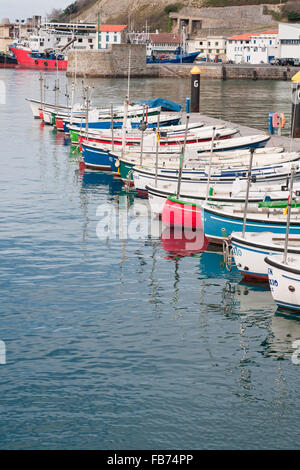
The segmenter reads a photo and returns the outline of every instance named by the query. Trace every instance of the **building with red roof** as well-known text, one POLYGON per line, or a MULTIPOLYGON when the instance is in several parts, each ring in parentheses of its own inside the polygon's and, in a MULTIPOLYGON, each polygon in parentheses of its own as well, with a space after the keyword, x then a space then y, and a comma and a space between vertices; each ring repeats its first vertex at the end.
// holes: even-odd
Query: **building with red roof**
POLYGON ((253 64, 270 63, 271 60, 278 56, 278 30, 267 30, 262 32, 252 33, 246 33, 237 35, 227 38, 227 51, 226 49, 227 60, 234 63, 246 63, 253 64))

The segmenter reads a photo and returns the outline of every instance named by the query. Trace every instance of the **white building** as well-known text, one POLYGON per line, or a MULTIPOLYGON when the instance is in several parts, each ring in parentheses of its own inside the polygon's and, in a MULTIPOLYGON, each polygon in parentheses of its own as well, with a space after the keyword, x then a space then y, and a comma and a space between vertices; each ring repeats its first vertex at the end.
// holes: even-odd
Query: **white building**
POLYGON ((279 43, 279 58, 295 58, 300 59, 300 24, 279 23, 279 31, 278 35, 279 43))
POLYGON ((190 53, 198 51, 200 52, 197 59, 205 58, 206 60, 213 61, 218 58, 225 59, 226 49, 226 37, 222 36, 209 36, 205 38, 197 38, 191 39, 187 41, 187 51, 190 53))
POLYGON ((235 63, 246 63, 253 64, 270 63, 270 61, 278 56, 279 47, 278 34, 278 30, 270 30, 259 33, 243 34, 234 36, 227 39, 227 47, 226 52, 228 61, 235 63))
POLYGON ((107 49, 110 44, 119 44, 126 41, 125 34, 125 30, 127 27, 127 25, 100 25, 100 31, 98 34, 98 25, 97 28, 97 36, 96 34, 94 49, 107 49))

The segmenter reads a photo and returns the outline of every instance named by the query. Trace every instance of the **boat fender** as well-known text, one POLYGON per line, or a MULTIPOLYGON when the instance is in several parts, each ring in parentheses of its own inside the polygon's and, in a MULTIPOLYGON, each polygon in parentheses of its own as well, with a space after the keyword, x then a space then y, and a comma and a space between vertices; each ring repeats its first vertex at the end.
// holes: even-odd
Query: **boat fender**
POLYGON ((282 113, 280 113, 280 127, 283 128, 285 127, 285 121, 286 123, 285 117, 286 116, 282 113))
POLYGON ((115 165, 118 169, 120 166, 120 161, 118 158, 115 163, 115 165))

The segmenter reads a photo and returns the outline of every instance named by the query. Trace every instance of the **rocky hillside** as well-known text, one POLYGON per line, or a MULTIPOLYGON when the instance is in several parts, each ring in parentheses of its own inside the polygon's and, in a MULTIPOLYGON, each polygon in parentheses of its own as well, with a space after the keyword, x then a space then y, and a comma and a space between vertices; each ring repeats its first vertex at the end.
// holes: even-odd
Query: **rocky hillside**
MULTIPOLYGON (((52 19, 62 21, 75 21, 80 20, 86 22, 97 22, 98 13, 100 13, 100 21, 104 24, 128 24, 131 29, 138 30, 145 29, 146 21, 151 31, 159 30, 166 31, 170 30, 169 12, 174 11, 178 11, 185 7, 194 8, 213 7, 234 6, 257 5, 265 4, 270 12, 274 11, 274 21, 285 19, 286 0, 281 0, 281 5, 279 5, 279 0, 268 0, 267 2, 262 0, 155 0, 114 0, 77 0, 71 4, 64 10, 57 10, 53 12, 52 19)), ((294 2, 289 0, 288 4, 294 2)), ((297 5, 300 0, 296 0, 297 5)))

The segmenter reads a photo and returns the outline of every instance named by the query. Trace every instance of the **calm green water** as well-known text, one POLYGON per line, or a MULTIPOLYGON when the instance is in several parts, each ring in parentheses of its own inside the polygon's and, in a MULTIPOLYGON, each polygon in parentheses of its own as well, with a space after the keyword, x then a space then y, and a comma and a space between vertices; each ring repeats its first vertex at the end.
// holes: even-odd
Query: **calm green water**
MULTIPOLYGON (((274 449, 299 448, 299 366, 292 362, 293 341, 300 338, 300 322, 296 319, 279 315, 268 290, 262 287, 241 284, 239 273, 225 270, 221 254, 212 251, 200 252, 203 239, 191 251, 185 241, 159 234, 142 239, 97 238, 96 232, 100 217, 96 210, 104 204, 120 217, 130 208, 129 221, 147 220, 142 210, 143 202, 123 197, 121 185, 108 174, 79 171, 78 164, 63 136, 33 120, 25 97, 39 97, 38 73, 29 71, 0 70, 0 77, 6 84, 6 104, 0 104, 1 150, 0 339, 6 344, 6 364, 0 364, 0 449, 11 449, 274 449)), ((268 111, 289 112, 289 84, 284 82, 202 82, 202 113, 266 129, 268 111)), ((188 81, 148 80, 131 81, 131 99, 162 96, 183 103, 190 90, 188 81)), ((95 80, 94 101, 106 105, 123 101, 127 89, 127 80, 95 80)), ((49 74, 49 98, 53 95, 53 75, 49 74)))

